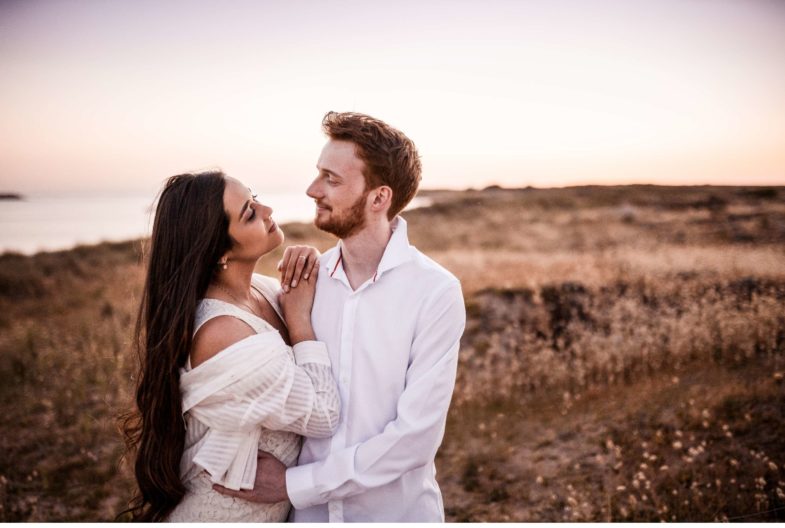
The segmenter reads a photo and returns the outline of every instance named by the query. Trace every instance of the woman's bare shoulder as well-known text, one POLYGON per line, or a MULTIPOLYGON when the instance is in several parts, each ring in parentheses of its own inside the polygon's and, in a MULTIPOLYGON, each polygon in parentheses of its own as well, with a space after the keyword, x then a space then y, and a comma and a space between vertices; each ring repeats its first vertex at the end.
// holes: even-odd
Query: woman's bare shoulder
POLYGON ((223 315, 212 318, 203 324, 194 337, 190 353, 191 367, 193 368, 206 361, 228 347, 257 333, 247 323, 235 317, 228 315, 223 315))

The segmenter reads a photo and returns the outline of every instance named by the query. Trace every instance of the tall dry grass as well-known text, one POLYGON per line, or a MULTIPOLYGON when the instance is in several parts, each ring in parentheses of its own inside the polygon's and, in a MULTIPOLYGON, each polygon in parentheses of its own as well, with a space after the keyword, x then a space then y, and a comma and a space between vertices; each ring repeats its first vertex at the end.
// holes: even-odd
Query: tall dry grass
POLYGON ((478 292, 467 304, 470 317, 464 337, 456 399, 458 403, 507 399, 511 394, 519 398, 549 390, 561 389, 574 392, 619 383, 629 383, 647 376, 679 371, 697 363, 712 362, 723 365, 737 365, 766 358, 782 366, 785 343, 785 283, 749 278, 725 282, 701 284, 691 278, 677 278, 671 281, 616 282, 595 291, 575 282, 545 285, 538 289, 489 289, 478 292))

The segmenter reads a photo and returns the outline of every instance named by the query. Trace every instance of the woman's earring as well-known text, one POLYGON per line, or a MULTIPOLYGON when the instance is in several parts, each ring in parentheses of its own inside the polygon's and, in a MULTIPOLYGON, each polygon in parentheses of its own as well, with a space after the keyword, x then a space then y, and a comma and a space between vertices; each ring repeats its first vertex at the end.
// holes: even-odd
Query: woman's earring
POLYGON ((223 270, 226 270, 228 267, 228 262, 225 258, 224 260, 219 261, 219 264, 223 270))

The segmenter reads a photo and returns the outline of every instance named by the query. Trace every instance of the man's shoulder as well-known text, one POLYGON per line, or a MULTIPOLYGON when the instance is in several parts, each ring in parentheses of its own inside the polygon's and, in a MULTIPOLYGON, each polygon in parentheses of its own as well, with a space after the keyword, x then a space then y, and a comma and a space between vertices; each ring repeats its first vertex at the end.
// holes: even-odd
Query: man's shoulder
POLYGON ((410 263, 412 267, 412 272, 428 280, 431 285, 437 287, 441 285, 446 287, 449 284, 455 284, 460 285, 458 278, 448 270, 430 257, 420 251, 415 246, 410 246, 412 258, 410 263))

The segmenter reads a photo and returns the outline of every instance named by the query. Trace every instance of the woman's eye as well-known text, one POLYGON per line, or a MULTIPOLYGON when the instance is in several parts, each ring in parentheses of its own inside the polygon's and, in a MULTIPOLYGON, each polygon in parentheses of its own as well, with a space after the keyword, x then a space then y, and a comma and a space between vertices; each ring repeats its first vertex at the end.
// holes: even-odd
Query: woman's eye
POLYGON ((248 221, 250 221, 254 219, 256 215, 256 212, 254 208, 251 208, 251 212, 249 216, 248 221))

